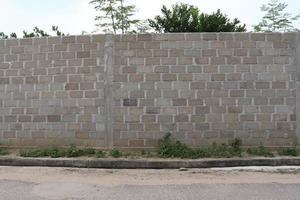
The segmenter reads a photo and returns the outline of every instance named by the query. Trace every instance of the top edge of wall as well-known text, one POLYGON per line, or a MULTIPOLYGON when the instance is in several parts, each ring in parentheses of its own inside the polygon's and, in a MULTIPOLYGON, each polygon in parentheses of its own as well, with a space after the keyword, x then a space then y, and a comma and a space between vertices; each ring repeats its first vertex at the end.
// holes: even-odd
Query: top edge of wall
POLYGON ((283 39, 291 39, 295 37, 299 32, 266 32, 262 33, 252 32, 207 32, 195 33, 191 32, 181 33, 155 33, 133 34, 123 34, 125 35, 117 34, 92 34, 80 35, 58 36, 39 37, 25 38, 16 38, 0 39, 0 42, 7 41, 15 42, 15 43, 23 45, 23 44, 28 45, 36 43, 44 43, 51 44, 60 43, 93 42, 104 42, 107 35, 113 35, 115 40, 118 41, 125 39, 126 41, 135 40, 158 40, 156 41, 165 40, 256 40, 263 36, 272 37, 275 39, 281 39, 283 35, 284 37, 287 36, 287 37, 283 39))

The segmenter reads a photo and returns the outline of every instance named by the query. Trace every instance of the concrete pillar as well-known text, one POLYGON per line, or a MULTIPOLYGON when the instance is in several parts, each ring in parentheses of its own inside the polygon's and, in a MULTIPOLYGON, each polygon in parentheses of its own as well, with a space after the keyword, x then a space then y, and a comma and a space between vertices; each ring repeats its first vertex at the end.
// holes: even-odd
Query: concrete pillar
POLYGON ((296 135, 298 139, 299 143, 300 141, 300 32, 298 31, 296 35, 296 57, 295 61, 296 69, 296 124, 296 135))
POLYGON ((105 61, 105 95, 104 93, 105 101, 105 122, 106 138, 106 142, 107 148, 112 149, 113 147, 113 112, 113 95, 112 91, 113 75, 114 55, 114 35, 110 34, 106 35, 105 49, 105 53, 104 57, 105 61))

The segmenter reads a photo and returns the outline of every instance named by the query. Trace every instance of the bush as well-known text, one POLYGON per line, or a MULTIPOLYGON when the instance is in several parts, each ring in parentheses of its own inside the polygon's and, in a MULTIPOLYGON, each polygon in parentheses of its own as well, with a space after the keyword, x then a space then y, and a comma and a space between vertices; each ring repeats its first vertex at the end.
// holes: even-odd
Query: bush
POLYGON ((118 158, 123 156, 123 153, 118 150, 114 149, 115 150, 111 150, 109 154, 111 157, 118 158))
POLYGON ((95 150, 92 148, 87 148, 87 147, 82 149, 75 147, 77 146, 72 145, 66 149, 59 149, 56 147, 41 149, 21 150, 20 152, 20 156, 25 157, 50 157, 54 158, 63 157, 71 157, 88 156, 93 155, 95 154, 95 150))
POLYGON ((241 141, 237 139, 235 139, 233 143, 231 145, 219 144, 214 143, 210 146, 205 148, 197 148, 195 149, 187 147, 187 146, 179 141, 174 141, 172 138, 170 133, 169 133, 161 139, 159 143, 159 147, 158 154, 160 157, 169 158, 173 158, 177 157, 180 158, 189 158, 196 159, 194 158, 215 157, 230 157, 241 156, 242 151, 240 147, 241 145, 241 141))
POLYGON ((297 147, 285 147, 287 148, 283 148, 278 150, 278 154, 282 156, 299 156, 300 152, 298 148, 297 150, 297 147))
POLYGON ((248 149, 247 152, 249 154, 257 156, 270 157, 274 157, 274 154, 265 147, 266 146, 260 145, 259 147, 255 148, 248 149))
POLYGON ((102 151, 97 151, 96 154, 95 154, 97 158, 103 158, 107 157, 106 153, 102 151))
POLYGON ((65 153, 64 151, 59 149, 55 147, 51 147, 53 148, 41 149, 22 150, 20 152, 20 156, 25 157, 51 157, 53 158, 62 157, 66 154, 65 153))
POLYGON ((9 153, 10 152, 6 149, 2 148, 0 148, 0 156, 8 155, 9 153))

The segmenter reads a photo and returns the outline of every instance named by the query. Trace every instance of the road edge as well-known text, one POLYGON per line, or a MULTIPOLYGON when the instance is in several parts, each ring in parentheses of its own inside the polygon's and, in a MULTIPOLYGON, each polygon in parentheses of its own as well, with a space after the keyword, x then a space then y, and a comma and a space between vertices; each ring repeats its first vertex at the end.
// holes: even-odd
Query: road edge
POLYGON ((53 167, 59 167, 82 168, 93 168, 116 169, 168 169, 191 168, 198 168, 233 167, 256 166, 300 166, 300 157, 259 158, 245 158, 223 159, 210 159, 188 160, 155 160, 147 159, 143 160, 133 159, 129 160, 119 159, 85 159, 63 158, 33 158, 11 157, 0 157, 0 166, 10 166, 53 167))

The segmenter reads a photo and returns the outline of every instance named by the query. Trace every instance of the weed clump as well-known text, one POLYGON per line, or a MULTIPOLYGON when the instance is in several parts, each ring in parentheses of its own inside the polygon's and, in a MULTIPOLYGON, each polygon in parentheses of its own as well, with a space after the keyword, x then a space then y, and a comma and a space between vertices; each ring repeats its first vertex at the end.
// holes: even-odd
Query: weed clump
POLYGON ((64 157, 75 157, 86 156, 90 156, 95 154, 95 150, 92 148, 87 147, 83 148, 77 148, 76 146, 72 145, 65 149, 59 149, 56 147, 47 148, 43 149, 39 149, 21 150, 20 152, 20 156, 25 157, 49 157, 53 158, 64 157))
POLYGON ((118 150, 114 149, 110 151, 109 154, 110 156, 114 158, 118 158, 123 156, 123 153, 118 150))
POLYGON ((103 158, 107 157, 107 156, 106 152, 99 150, 101 151, 97 151, 95 154, 96 157, 99 158, 103 158))
POLYGON ((158 155, 161 157, 166 158, 189 158, 194 159, 199 158, 203 158, 218 157, 216 158, 225 157, 227 158, 232 157, 240 157, 242 152, 241 147, 241 141, 237 139, 235 139, 233 143, 229 145, 223 144, 218 144, 214 143, 210 146, 209 147, 197 148, 190 148, 186 145, 178 141, 173 140, 170 133, 169 133, 160 140, 159 145, 158 155))
POLYGON ((260 147, 255 148, 247 149, 247 153, 251 155, 266 157, 274 157, 274 154, 268 149, 264 146, 262 145, 258 146, 260 147))
POLYGON ((8 150, 4 148, 0 148, 0 156, 8 155, 9 153, 9 151, 8 150))

